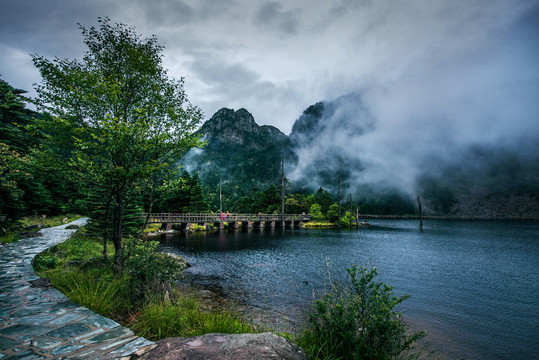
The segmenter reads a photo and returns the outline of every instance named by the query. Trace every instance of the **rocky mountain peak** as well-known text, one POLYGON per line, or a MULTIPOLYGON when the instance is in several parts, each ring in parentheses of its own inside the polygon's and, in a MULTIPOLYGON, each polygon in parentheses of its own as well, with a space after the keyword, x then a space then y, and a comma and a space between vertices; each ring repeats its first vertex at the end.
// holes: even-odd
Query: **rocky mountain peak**
POLYGON ((282 140, 286 138, 286 135, 276 128, 272 126, 259 126, 250 112, 243 108, 236 110, 226 108, 222 108, 215 113, 201 128, 199 132, 209 139, 215 139, 225 144, 234 145, 244 145, 247 138, 259 137, 263 142, 268 136, 273 140, 282 140))

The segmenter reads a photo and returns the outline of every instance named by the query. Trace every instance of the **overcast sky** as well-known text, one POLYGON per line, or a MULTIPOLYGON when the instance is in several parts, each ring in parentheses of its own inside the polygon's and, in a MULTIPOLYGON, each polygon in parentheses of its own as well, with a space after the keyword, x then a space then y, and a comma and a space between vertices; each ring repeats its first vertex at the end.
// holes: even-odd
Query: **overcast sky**
MULTIPOLYGON (((474 116, 485 117, 502 113, 509 118, 517 108, 522 118, 512 120, 520 131, 537 131, 537 114, 539 99, 539 0, 290 0, 284 1, 224 0, 0 0, 0 75, 13 86, 31 91, 40 78, 29 54, 34 53, 50 58, 81 58, 85 49, 77 23, 87 26, 96 25, 98 16, 134 26, 144 37, 155 34, 164 47, 164 64, 173 78, 185 77, 185 86, 191 102, 201 107, 207 119, 222 107, 238 109, 244 107, 252 113, 259 124, 272 124, 287 134, 305 107, 325 99, 331 100, 352 92, 362 93, 373 114, 383 122, 398 122, 399 115, 420 117, 426 126, 430 126, 429 108, 436 107, 434 115, 441 117, 459 102, 467 104, 463 121, 474 122, 474 116), (507 106, 501 106, 498 101, 507 102, 507 106)), ((488 131, 489 137, 506 130, 501 125, 496 124, 488 131)), ((485 121, 480 120, 472 128, 485 126, 485 121)), ((407 127, 402 122, 397 127, 407 127)))

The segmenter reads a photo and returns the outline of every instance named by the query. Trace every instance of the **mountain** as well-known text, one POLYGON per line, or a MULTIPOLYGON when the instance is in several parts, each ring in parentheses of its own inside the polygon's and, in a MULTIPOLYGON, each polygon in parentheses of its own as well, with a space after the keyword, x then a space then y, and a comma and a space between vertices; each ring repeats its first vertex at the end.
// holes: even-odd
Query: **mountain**
POLYGON ((366 136, 376 131, 376 122, 358 94, 350 94, 331 101, 320 102, 306 108, 294 123, 289 137, 273 126, 260 126, 246 109, 219 109, 198 131, 208 143, 203 149, 192 149, 181 162, 189 172, 198 172, 214 209, 219 202, 219 179, 221 175, 224 207, 232 208, 244 196, 250 196, 273 185, 279 187, 281 171, 281 155, 285 160, 285 173, 288 180, 287 193, 298 192, 311 194, 321 187, 328 189, 336 201, 338 179, 341 179, 341 193, 344 198, 352 194, 355 203, 361 204, 360 213, 375 213, 406 214, 417 212, 416 195, 421 196, 424 211, 430 214, 488 218, 507 217, 539 218, 539 152, 535 143, 509 148, 493 145, 475 145, 461 148, 457 154, 443 158, 418 159, 417 171, 412 185, 400 186, 400 177, 389 179, 385 173, 371 174, 380 169, 372 168, 369 157, 358 152, 366 136))
POLYGON ((266 125, 262 126, 258 125, 251 114, 244 108, 234 111, 234 109, 223 108, 218 111, 207 121, 203 125, 198 132, 206 142, 206 146, 202 149, 192 149, 181 162, 188 172, 198 172, 212 203, 218 203, 219 179, 221 175, 223 197, 229 202, 236 201, 242 196, 278 183, 280 177, 281 161, 281 154, 289 145, 289 140, 287 136, 275 127, 266 125))
POLYGON ((429 145, 422 145, 419 137, 418 142, 423 149, 423 157, 411 158, 406 149, 401 149, 403 155, 398 158, 410 162, 410 169, 404 168, 402 176, 391 179, 389 174, 396 173, 389 167, 398 165, 394 160, 382 157, 377 153, 383 150, 382 145, 370 142, 371 147, 365 144, 377 134, 377 124, 358 94, 350 94, 331 101, 320 102, 308 107, 294 123, 290 137, 290 148, 294 153, 295 164, 290 175, 297 187, 307 187, 313 190, 321 186, 333 192, 340 176, 342 193, 353 194, 355 199, 364 205, 364 212, 389 212, 412 213, 416 211, 415 199, 418 194, 423 202, 423 209, 430 214, 488 218, 518 217, 523 218, 539 218, 539 142, 522 140, 517 144, 478 144, 470 143, 446 154, 431 154, 429 145), (412 184, 398 184, 413 173, 412 184), (373 165, 370 156, 378 157, 378 164, 373 165))

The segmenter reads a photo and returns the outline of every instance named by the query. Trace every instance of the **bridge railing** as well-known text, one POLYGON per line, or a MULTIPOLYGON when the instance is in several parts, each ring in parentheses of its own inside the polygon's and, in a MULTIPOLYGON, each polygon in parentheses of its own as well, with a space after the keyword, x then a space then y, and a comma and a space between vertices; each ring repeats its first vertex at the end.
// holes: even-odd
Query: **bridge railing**
MULTIPOLYGON (((234 213, 221 215, 217 213, 199 213, 195 214, 191 213, 151 213, 148 219, 148 223, 196 223, 229 222, 234 222, 249 221, 253 222, 258 221, 281 221, 282 219, 280 214, 240 214, 234 213)), ((311 217, 309 214, 284 214, 283 218, 286 221, 310 221, 311 217)), ((146 218, 148 214, 146 213, 140 216, 146 218)))

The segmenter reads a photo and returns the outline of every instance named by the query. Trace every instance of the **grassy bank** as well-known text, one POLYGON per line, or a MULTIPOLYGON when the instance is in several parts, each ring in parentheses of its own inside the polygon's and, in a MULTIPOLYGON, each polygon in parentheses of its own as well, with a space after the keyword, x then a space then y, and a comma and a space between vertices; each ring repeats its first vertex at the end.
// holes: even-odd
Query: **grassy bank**
MULTIPOLYGON (((111 262, 103 258, 103 244, 88 237, 82 229, 66 241, 38 255, 34 262, 34 268, 41 277, 48 277, 53 285, 77 303, 129 327, 138 335, 151 340, 157 340, 169 337, 187 337, 218 332, 232 334, 269 331, 241 318, 233 305, 224 305, 215 299, 204 298, 195 290, 179 282, 172 286, 169 280, 181 274, 185 265, 176 258, 155 251, 156 242, 138 241, 131 243, 132 256, 126 260, 124 272, 120 276, 114 271, 111 262)), ((393 288, 375 280, 376 270, 354 265, 348 271, 349 284, 328 282, 327 291, 316 300, 308 314, 307 326, 289 333, 278 333, 303 347, 311 359, 412 359, 425 358, 414 351, 415 342, 423 337, 423 332, 413 332, 404 323, 401 316, 394 308, 409 296, 396 297, 393 293, 393 288)), ((114 249, 111 244, 108 248, 109 257, 114 255, 114 249)))
MULTIPOLYGON (((79 230, 72 238, 38 255, 34 262, 34 267, 39 276, 50 278, 51 284, 77 303, 133 329, 136 334, 154 340, 169 337, 195 336, 211 332, 233 333, 251 333, 259 331, 250 323, 243 320, 234 312, 232 307, 215 306, 204 301, 195 290, 182 290, 170 285, 170 281, 161 281, 148 275, 170 272, 176 259, 154 251, 155 244, 139 242, 131 258, 127 261, 123 274, 119 276, 114 272, 111 262, 103 258, 103 244, 85 235, 83 230, 79 230)), ((109 257, 115 255, 113 246, 109 245, 108 249, 109 257)), ((177 269, 183 270, 185 265, 181 265, 177 269)))
POLYGON ((0 242, 5 243, 10 243, 18 241, 25 232, 34 231, 40 228, 46 228, 61 225, 81 218, 83 216, 76 214, 69 214, 65 215, 49 216, 36 215, 24 217, 20 219, 14 224, 5 230, 0 236, 0 242))

